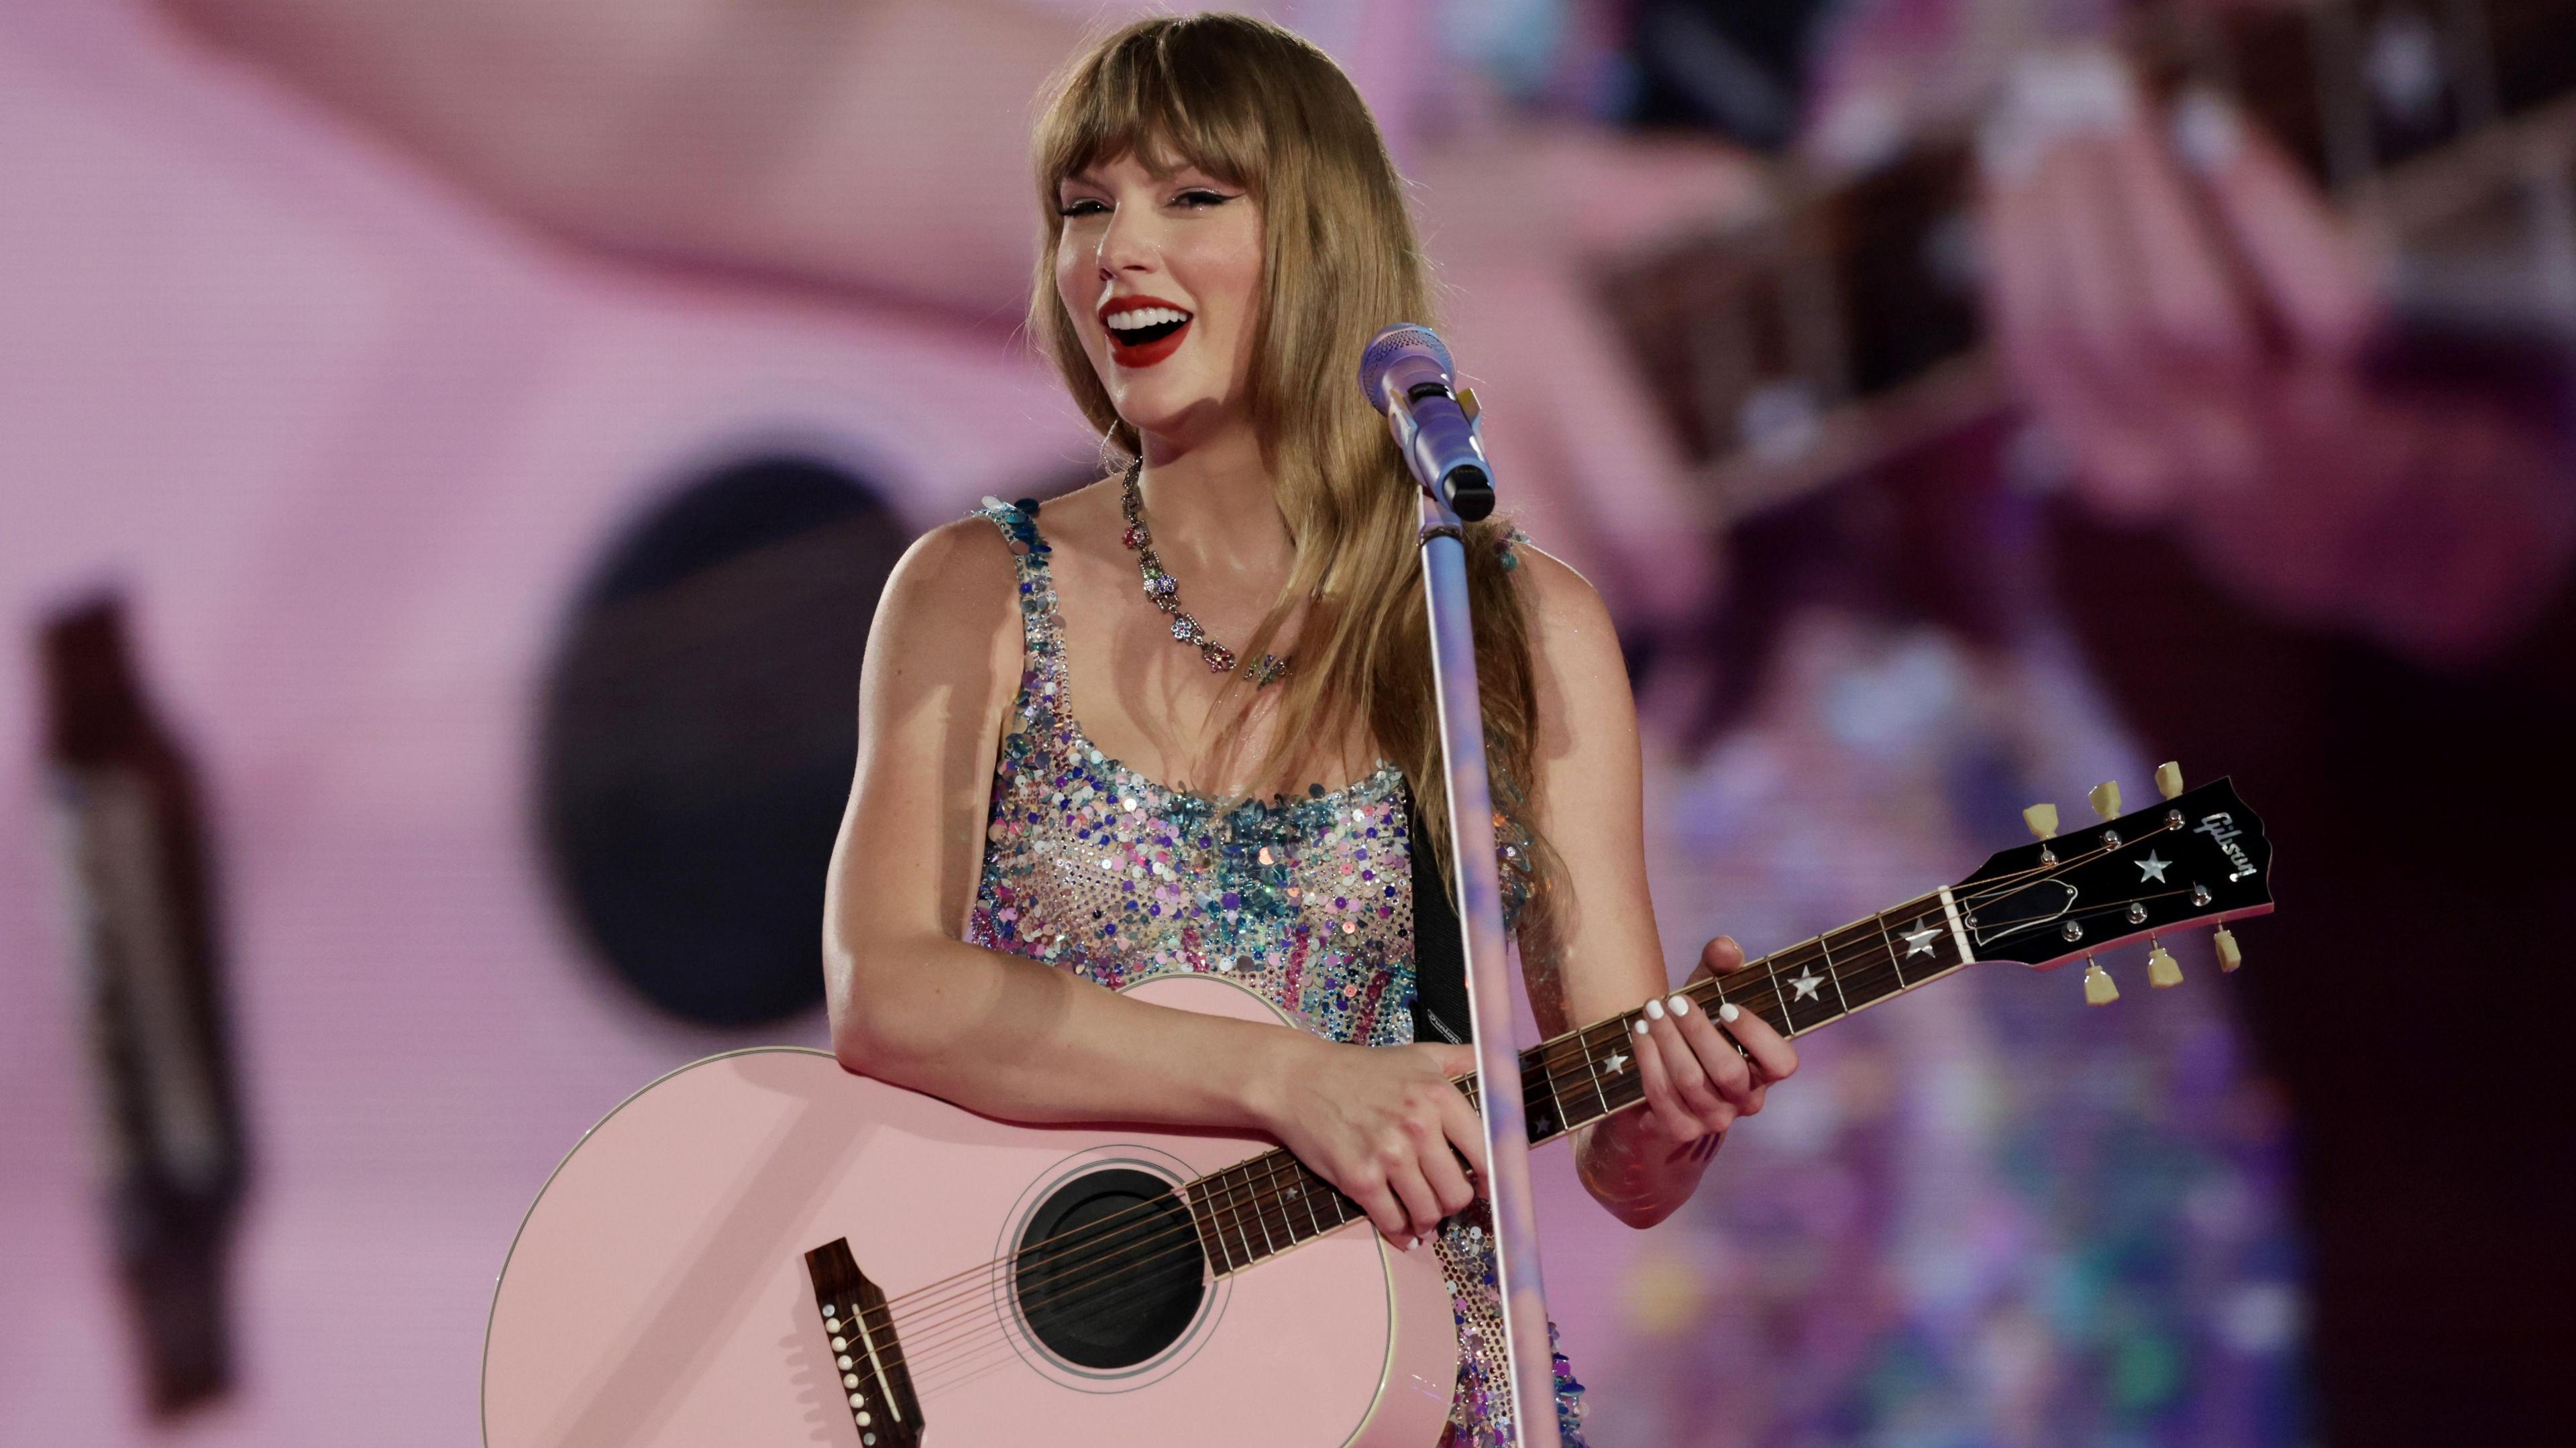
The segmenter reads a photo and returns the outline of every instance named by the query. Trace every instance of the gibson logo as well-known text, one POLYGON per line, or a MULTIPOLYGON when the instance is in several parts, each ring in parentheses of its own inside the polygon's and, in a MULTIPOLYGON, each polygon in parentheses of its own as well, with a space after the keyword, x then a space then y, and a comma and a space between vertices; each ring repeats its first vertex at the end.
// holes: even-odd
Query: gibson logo
POLYGON ((2237 867, 2228 878, 2231 883, 2256 874, 2256 867, 2242 848, 2234 842, 2243 833, 2232 826, 2232 814, 2220 812, 2206 817, 2194 828, 2194 832, 2206 834, 2237 867))

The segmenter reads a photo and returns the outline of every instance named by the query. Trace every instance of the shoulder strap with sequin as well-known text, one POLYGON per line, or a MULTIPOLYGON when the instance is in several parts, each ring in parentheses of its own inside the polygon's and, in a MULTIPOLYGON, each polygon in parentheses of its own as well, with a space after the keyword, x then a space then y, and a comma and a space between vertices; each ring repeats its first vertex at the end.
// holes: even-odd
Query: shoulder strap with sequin
POLYGON ((1013 552, 1024 628, 1024 675, 1022 707, 1051 712, 1062 691, 1062 633, 1048 559, 1052 550, 1038 530, 1034 503, 1010 503, 987 495, 975 513, 994 523, 1013 552))

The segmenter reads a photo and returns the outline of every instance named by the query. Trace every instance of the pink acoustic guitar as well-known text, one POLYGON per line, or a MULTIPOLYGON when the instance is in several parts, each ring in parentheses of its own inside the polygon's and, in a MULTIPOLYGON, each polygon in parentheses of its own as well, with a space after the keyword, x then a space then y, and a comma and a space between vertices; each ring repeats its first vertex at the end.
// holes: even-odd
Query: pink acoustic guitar
MULTIPOLYGON (((482 1392, 487 1445, 853 1445, 857 1448, 1261 1444, 1425 1448, 1437 1439, 1454 1383, 1456 1345, 1448 1296, 1434 1254, 1389 1251, 1349 1200, 1262 1138, 1112 1125, 1080 1128, 1014 1126, 842 1070, 828 1053, 784 1048, 732 1052, 679 1069, 634 1094, 587 1134, 542 1190, 507 1257, 488 1329, 482 1392)), ((2168 802, 2119 818, 2115 786, 2095 792, 2100 829, 2056 839, 2053 808, 2031 812, 2042 842, 1999 853, 1968 879, 1688 988, 1707 1007, 1728 1000, 1795 1035, 1984 959, 2048 967, 2159 931, 2269 912, 2269 846, 2226 780, 2184 794, 2170 764, 2158 773, 2168 802)), ((1556 1037, 1522 1054, 1533 1144, 1639 1103, 1628 1016, 1556 1037)), ((1133 986, 1140 999, 1213 1013, 1278 1019, 1270 1004, 1219 977, 1181 976, 1133 986)), ((2148 957, 2155 985, 2181 979, 2161 944, 2148 957)), ((2097 1004, 2117 993, 2094 964, 2085 991, 2097 1004)), ((2220 929, 2219 960, 2234 969, 2235 942, 2220 929)))

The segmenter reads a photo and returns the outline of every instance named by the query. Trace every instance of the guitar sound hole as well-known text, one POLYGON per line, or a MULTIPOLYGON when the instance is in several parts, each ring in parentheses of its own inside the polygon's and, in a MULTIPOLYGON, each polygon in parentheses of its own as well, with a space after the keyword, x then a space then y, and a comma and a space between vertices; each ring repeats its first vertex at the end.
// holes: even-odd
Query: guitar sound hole
POLYGON ((1190 1213, 1161 1178, 1133 1169, 1110 1169, 1079 1177, 1060 1187, 1043 1202, 1020 1239, 1014 1278, 1021 1312, 1031 1331, 1048 1350, 1077 1367, 1113 1371, 1148 1361, 1176 1341, 1193 1321, 1205 1290, 1204 1261, 1190 1213))

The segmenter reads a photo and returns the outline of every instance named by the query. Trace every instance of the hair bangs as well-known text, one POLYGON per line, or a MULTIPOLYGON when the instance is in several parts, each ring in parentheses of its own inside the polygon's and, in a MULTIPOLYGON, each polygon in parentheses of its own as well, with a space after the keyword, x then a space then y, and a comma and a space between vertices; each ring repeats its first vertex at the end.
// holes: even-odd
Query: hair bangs
POLYGON ((1259 82, 1241 49, 1188 26, 1132 32, 1090 56, 1067 75, 1038 127, 1033 168, 1046 206, 1053 207, 1063 181, 1127 154, 1157 173, 1192 166, 1227 184, 1246 187, 1259 196, 1266 192, 1268 146, 1259 82))

